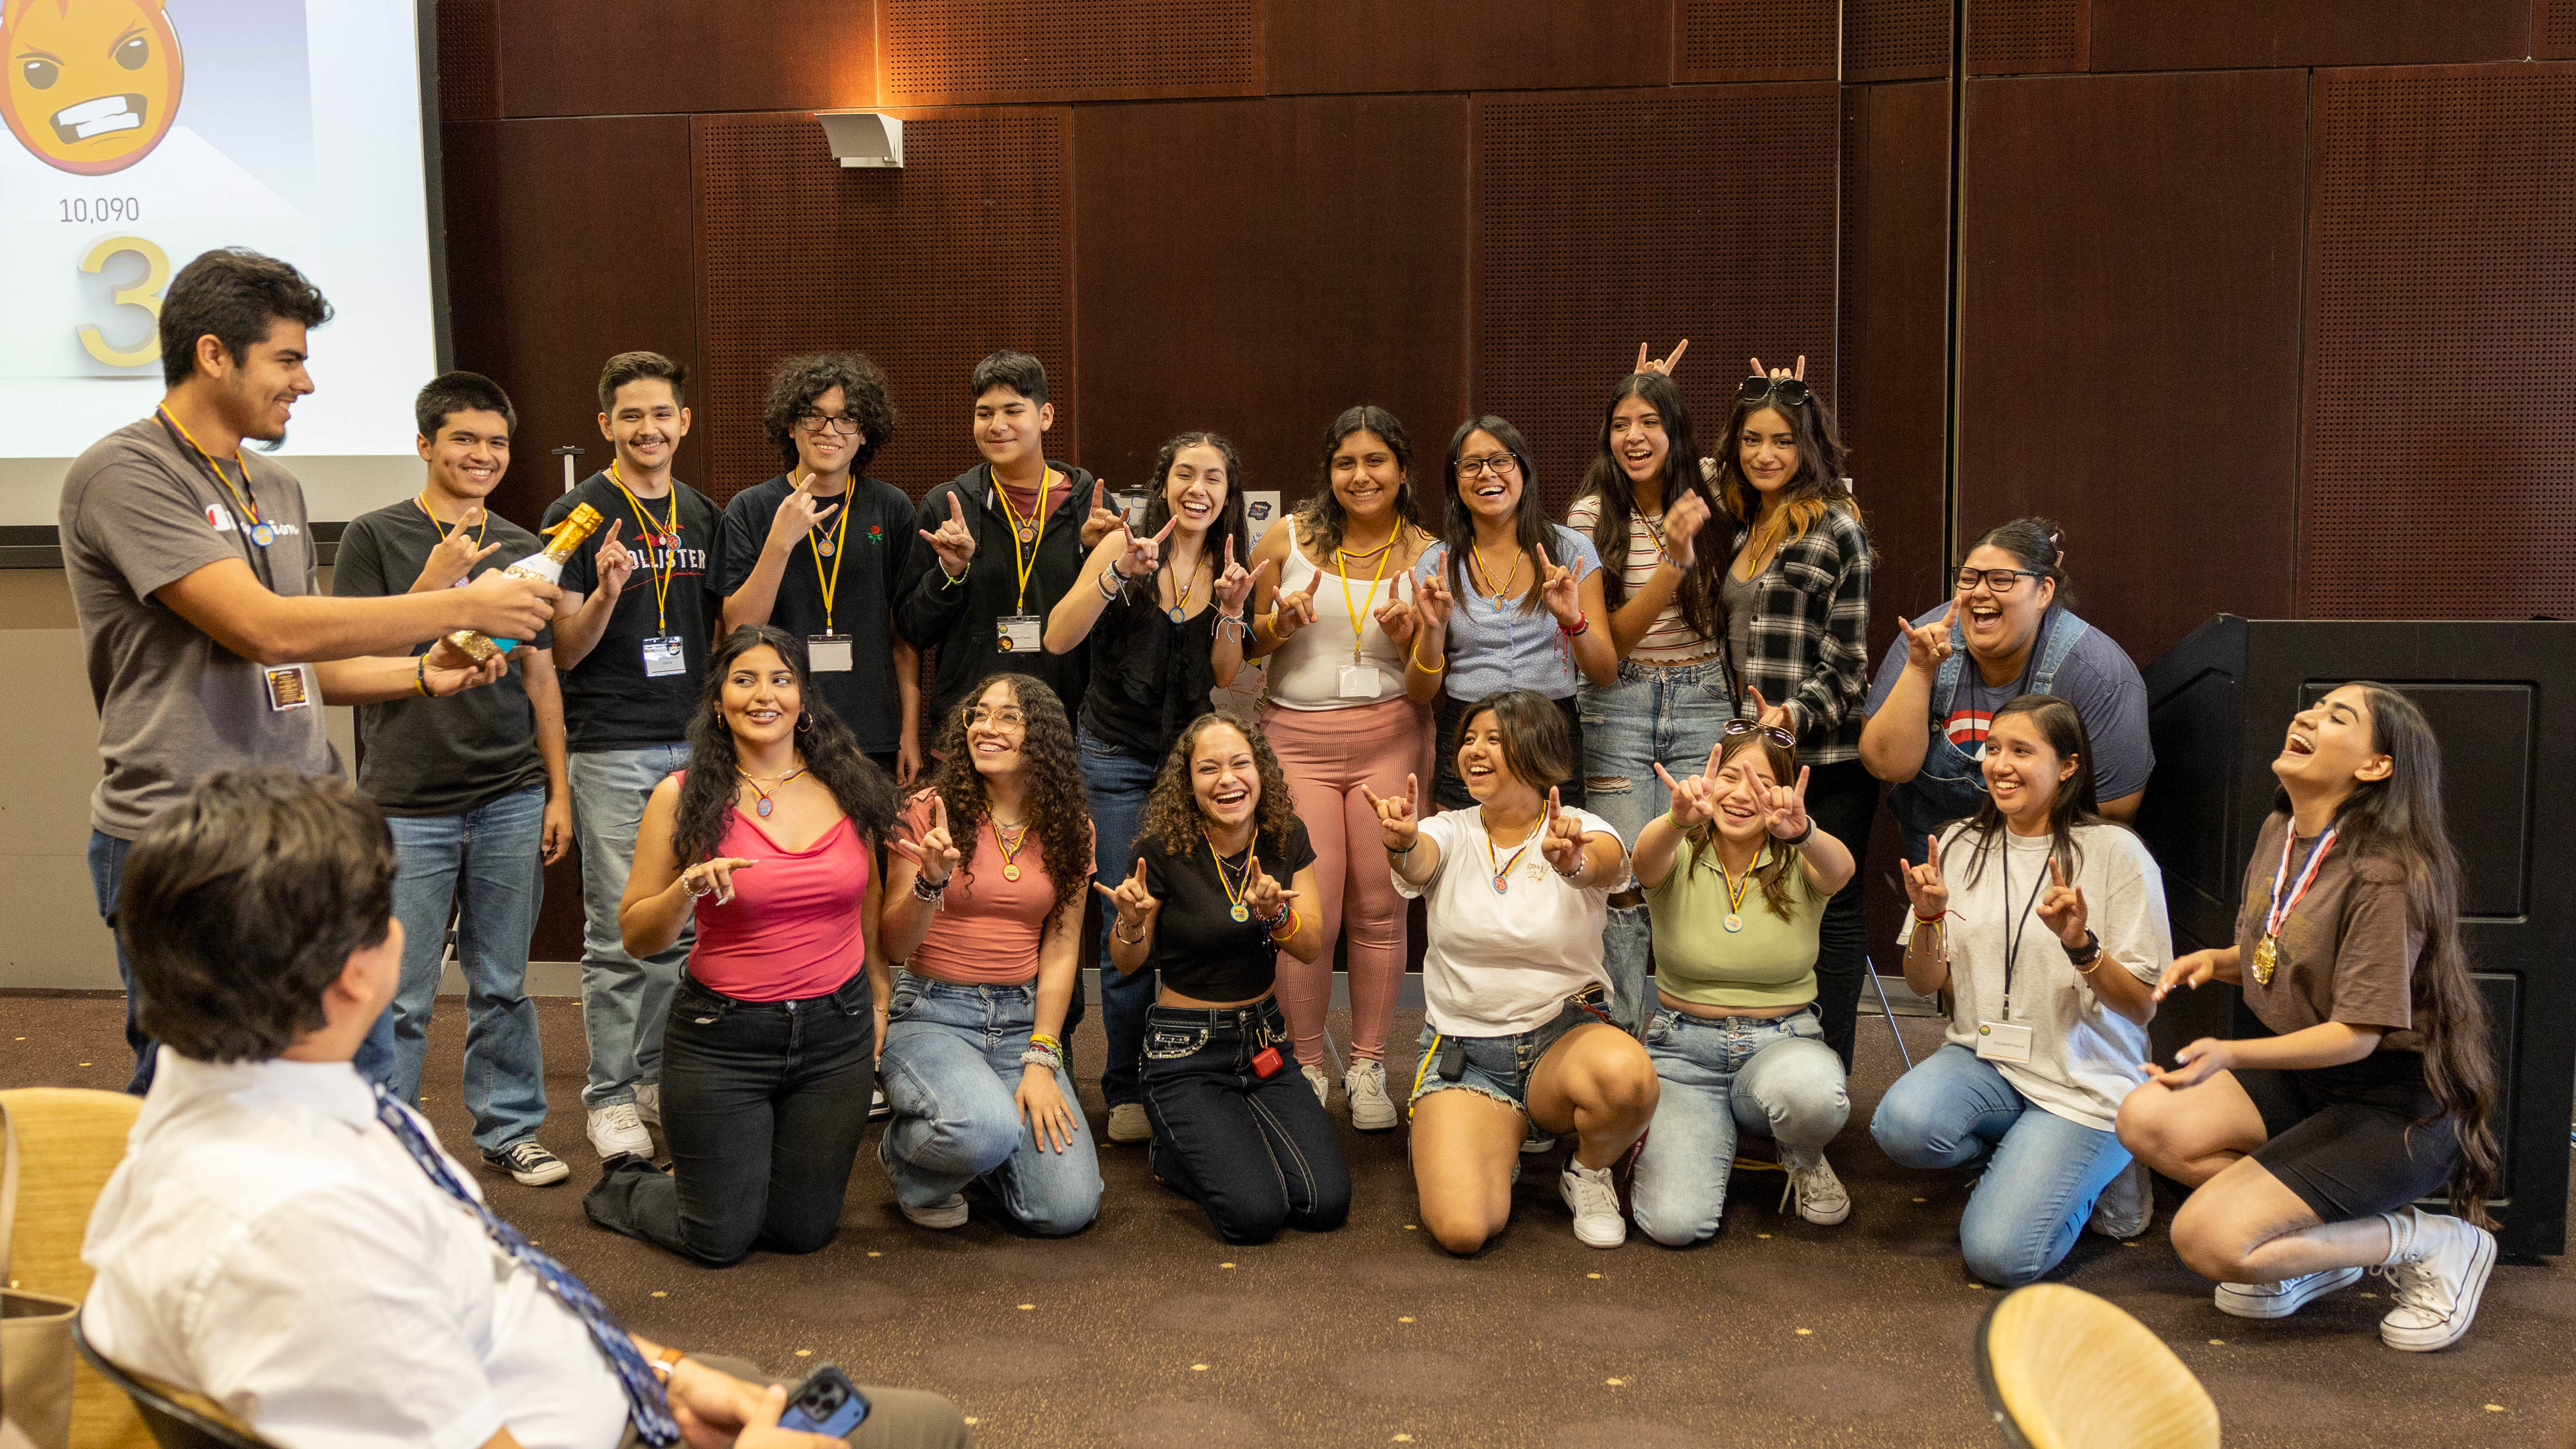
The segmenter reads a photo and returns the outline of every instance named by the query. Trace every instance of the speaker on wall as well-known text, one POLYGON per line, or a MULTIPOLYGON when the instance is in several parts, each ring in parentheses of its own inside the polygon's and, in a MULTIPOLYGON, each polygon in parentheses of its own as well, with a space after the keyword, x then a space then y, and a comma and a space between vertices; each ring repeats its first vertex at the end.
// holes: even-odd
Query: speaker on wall
MULTIPOLYGON (((2369 678, 2401 690, 2424 711, 2442 746, 2446 821, 2462 863, 2461 925, 2474 979, 2488 1005, 2500 1100, 2493 1126, 2505 1154, 2504 1180, 2494 1207, 2506 1252, 2555 1253, 2564 1249, 2569 1156, 2559 1134, 2576 1094, 2576 897, 2565 887, 2576 864, 2576 760, 2542 745, 2576 738, 2576 622, 2251 620, 2221 613, 2145 670, 2157 766, 2136 825, 2162 865, 2177 953, 2231 942, 2248 860, 2276 789, 2270 769, 2292 716, 2344 682, 2369 678)), ((2228 1035, 2235 988, 2215 987, 2167 999, 2152 1032, 2160 1060, 2193 1037, 2228 1035)))

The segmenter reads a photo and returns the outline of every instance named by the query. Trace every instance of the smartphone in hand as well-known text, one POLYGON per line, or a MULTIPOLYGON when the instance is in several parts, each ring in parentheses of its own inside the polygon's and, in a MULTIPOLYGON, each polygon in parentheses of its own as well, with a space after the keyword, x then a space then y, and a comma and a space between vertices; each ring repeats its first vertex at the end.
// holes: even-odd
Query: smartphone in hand
POLYGON ((867 1399, 834 1364, 826 1363, 817 1367, 804 1381, 792 1389, 778 1423, 781 1428, 841 1437, 864 1422, 871 1408, 867 1399))

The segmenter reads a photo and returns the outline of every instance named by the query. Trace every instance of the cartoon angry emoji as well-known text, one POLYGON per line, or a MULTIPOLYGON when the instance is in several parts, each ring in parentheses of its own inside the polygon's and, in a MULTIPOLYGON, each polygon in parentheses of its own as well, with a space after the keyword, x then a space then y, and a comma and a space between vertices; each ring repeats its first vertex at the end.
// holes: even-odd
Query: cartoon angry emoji
POLYGON ((183 65, 178 39, 164 12, 164 0, 0 0, 0 48, 8 71, 0 81, 0 117, 29 152, 58 169, 80 175, 104 175, 125 169, 150 153, 170 129, 182 95, 183 65))

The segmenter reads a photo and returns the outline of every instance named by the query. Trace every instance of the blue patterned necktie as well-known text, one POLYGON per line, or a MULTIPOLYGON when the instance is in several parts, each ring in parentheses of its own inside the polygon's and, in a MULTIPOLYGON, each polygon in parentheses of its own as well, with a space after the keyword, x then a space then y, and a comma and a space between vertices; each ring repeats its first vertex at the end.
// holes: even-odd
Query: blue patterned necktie
POLYGON ((644 1442, 658 1447, 678 1442, 681 1433, 669 1407, 666 1391, 631 1338, 592 1291, 555 1259, 527 1241, 516 1228, 497 1216, 461 1183, 406 1109, 380 1085, 375 1088, 378 1118, 437 1186, 472 1210, 487 1233, 510 1258, 533 1273, 548 1291, 581 1319, 617 1377, 629 1402, 632 1421, 644 1442))

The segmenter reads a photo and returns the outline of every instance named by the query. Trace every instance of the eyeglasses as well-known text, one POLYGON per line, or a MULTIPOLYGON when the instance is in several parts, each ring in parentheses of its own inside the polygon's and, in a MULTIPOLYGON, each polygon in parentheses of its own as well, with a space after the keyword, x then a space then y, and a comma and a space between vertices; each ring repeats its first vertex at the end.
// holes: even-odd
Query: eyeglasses
POLYGON ((968 708, 965 717, 968 726, 988 724, 1008 728, 1025 726, 1027 717, 1022 708, 1006 707, 996 710, 980 706, 968 708))
POLYGON ((818 434, 827 430, 843 435, 856 435, 860 429, 859 419, 847 414, 829 415, 813 411, 798 413, 794 420, 797 427, 804 432, 818 434))
POLYGON ((1508 476, 1517 468, 1517 459, 1510 453, 1500 453, 1478 458, 1461 458, 1456 465, 1459 476, 1471 478, 1490 474, 1496 477, 1508 476))
POLYGON ((1740 386, 1737 400, 1739 405, 1756 405, 1774 399, 1790 407, 1802 406, 1810 400, 1812 393, 1803 381, 1792 379, 1772 379, 1765 377, 1748 377, 1740 386))
POLYGON ((1763 726, 1751 721, 1740 719, 1726 721, 1721 732, 1723 737, 1731 739, 1759 732, 1771 742, 1785 748, 1794 750, 1796 741, 1794 736, 1787 730, 1778 726, 1763 726))
POLYGON ((1981 579, 1990 593, 2000 596, 2012 593, 2017 587, 2017 579, 2026 577, 2035 580, 2045 579, 2046 575, 2034 571, 2005 568, 1961 568, 1955 578, 1958 592, 1965 593, 1978 587, 1981 579))

